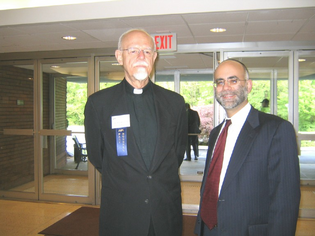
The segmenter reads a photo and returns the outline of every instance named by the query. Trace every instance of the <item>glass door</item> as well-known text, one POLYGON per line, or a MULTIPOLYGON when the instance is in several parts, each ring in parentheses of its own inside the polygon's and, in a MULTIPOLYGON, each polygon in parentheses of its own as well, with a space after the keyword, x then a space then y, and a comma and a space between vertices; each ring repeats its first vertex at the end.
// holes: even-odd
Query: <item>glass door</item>
POLYGON ((0 102, 0 158, 1 162, 0 169, 0 192, 2 197, 13 197, 33 199, 37 198, 36 194, 37 189, 36 180, 36 168, 34 158, 34 82, 34 65, 32 61, 27 62, 22 62, 6 63, 0 65, 0 85, 1 89, 0 102))
POLYGON ((212 84, 213 76, 214 53, 210 52, 205 53, 168 53, 164 55, 161 53, 156 64, 155 82, 156 84, 165 88, 176 92, 182 95, 192 111, 188 111, 198 115, 199 121, 195 115, 197 122, 191 122, 190 129, 187 139, 187 145, 183 163, 180 168, 180 176, 182 182, 194 181, 201 182, 203 176, 204 166, 206 158, 208 137, 213 127, 214 105, 213 88, 212 84), (188 66, 183 66, 183 62, 187 62, 188 66), (199 122, 199 128, 196 124, 199 122))
POLYGON ((315 51, 303 51, 299 52, 296 52, 297 63, 295 64, 298 69, 298 75, 295 75, 298 79, 297 83, 295 87, 299 89, 296 92, 295 101, 298 105, 297 109, 295 110, 295 114, 299 114, 298 115, 295 120, 295 125, 298 131, 298 142, 300 146, 300 154, 301 178, 303 185, 315 185, 315 106, 314 102, 315 88, 315 51))
POLYGON ((209 70, 201 70, 181 71, 180 80, 180 94, 184 97, 188 116, 188 137, 186 151, 183 164, 180 168, 182 180, 196 180, 201 181, 202 179, 207 152, 209 135, 214 126, 213 127, 214 105, 213 76, 213 69, 209 70), (188 166, 194 165, 196 168, 185 168, 188 166))
MULTIPOLYGON (((119 83, 123 80, 124 76, 123 68, 119 64, 114 56, 108 56, 104 57, 95 57, 94 60, 95 66, 93 82, 92 80, 90 84, 94 84, 93 88, 89 88, 89 95, 100 90, 108 88, 115 85, 119 83)), ((101 205, 101 185, 102 187, 101 178, 101 174, 96 170, 95 175, 95 202, 97 205, 101 205)))
POLYGON ((251 92, 248 97, 250 104, 255 108, 261 111, 277 115, 287 120, 293 121, 292 116, 289 117, 289 103, 293 108, 293 99, 289 101, 289 97, 293 95, 293 84, 292 84, 293 78, 293 74, 289 73, 290 53, 281 51, 279 52, 224 52, 224 59, 233 58, 243 62, 247 67, 250 74, 250 78, 253 82, 253 87, 251 92), (289 85, 290 81, 292 85, 290 90, 289 85))
POLYGON ((123 68, 122 67, 117 61, 115 57, 111 57, 109 56, 107 57, 96 57, 95 60, 95 79, 96 89, 95 91, 108 88, 119 83, 123 80, 124 76, 123 68))
POLYGON ((93 172, 89 172, 88 154, 85 146, 84 123, 84 109, 87 98, 88 64, 88 59, 84 59, 58 60, 44 60, 39 63, 39 79, 38 87, 40 88, 37 101, 40 101, 37 115, 39 119, 39 135, 40 141, 38 150, 40 158, 40 191, 39 195, 40 199, 65 201, 85 203, 91 203, 93 194, 91 194, 93 190, 92 186, 93 172))

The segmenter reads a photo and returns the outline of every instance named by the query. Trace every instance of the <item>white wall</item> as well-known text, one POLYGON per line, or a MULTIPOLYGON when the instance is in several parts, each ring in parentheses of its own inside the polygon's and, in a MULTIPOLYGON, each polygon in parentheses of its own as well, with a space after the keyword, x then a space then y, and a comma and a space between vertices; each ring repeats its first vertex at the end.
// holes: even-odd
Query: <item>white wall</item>
MULTIPOLYGON (((268 9, 295 8, 315 6, 315 0, 220 0, 161 0, 116 0, 112 1, 108 1, 80 4, 76 4, 57 6, 44 7, 28 8, 8 10, 0 10, 0 26, 4 26, 37 23, 58 22, 78 20, 83 20, 109 18, 150 15, 176 14, 183 13, 194 13, 207 12, 230 11, 268 9)), ((9 0, 12 4, 21 2, 18 0, 9 0)), ((5 3, 0 1, 0 6, 5 3)))

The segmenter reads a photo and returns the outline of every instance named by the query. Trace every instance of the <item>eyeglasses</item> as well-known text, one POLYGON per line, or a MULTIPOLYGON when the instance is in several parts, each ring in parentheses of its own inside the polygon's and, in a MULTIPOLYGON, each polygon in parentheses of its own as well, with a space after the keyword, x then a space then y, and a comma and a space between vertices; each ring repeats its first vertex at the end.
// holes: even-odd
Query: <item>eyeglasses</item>
POLYGON ((129 55, 139 55, 142 50, 144 54, 146 56, 147 56, 151 57, 154 53, 155 51, 151 49, 141 49, 133 47, 125 49, 120 49, 120 51, 127 51, 129 55))
POLYGON ((234 76, 232 77, 227 78, 227 80, 222 79, 218 79, 213 82, 213 86, 217 88, 225 87, 224 86, 226 82, 229 86, 234 86, 238 84, 240 80, 241 81, 247 81, 245 80, 241 80, 238 78, 234 76))

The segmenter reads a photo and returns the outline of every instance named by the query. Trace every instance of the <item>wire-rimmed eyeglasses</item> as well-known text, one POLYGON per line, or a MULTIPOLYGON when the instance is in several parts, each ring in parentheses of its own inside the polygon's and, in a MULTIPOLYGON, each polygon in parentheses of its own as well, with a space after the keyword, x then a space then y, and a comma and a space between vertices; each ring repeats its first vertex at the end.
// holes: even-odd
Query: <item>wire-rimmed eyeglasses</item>
POLYGON ((120 51, 127 51, 129 55, 139 55, 142 50, 145 56, 149 56, 151 57, 154 53, 155 51, 154 50, 149 48, 147 49, 142 49, 134 47, 129 47, 131 48, 124 49, 120 49, 120 51))
POLYGON ((224 87, 224 86, 227 82, 227 85, 232 86, 234 86, 238 84, 240 80, 241 81, 245 81, 247 80, 242 80, 235 76, 227 78, 227 80, 222 79, 218 79, 213 82, 213 86, 217 88, 224 87))

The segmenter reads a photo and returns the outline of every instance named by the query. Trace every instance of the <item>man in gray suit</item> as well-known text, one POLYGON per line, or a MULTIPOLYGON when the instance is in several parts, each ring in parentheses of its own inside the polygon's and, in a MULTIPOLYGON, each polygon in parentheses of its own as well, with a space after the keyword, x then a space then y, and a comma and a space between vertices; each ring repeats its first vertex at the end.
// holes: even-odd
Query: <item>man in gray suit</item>
POLYGON ((248 236, 253 235, 258 236, 294 236, 298 216, 300 197, 300 185, 299 164, 295 131, 292 125, 287 121, 275 116, 261 112, 253 108, 248 102, 247 96, 252 87, 252 82, 249 78, 248 70, 244 64, 236 60, 228 59, 220 64, 214 74, 214 86, 216 99, 226 111, 227 119, 231 120, 224 149, 222 166, 218 175, 218 188, 210 188, 210 192, 217 191, 214 210, 210 210, 207 204, 209 197, 206 193, 210 183, 209 166, 211 165, 213 152, 221 129, 225 125, 225 121, 210 132, 209 143, 207 158, 201 190, 201 201, 195 229, 196 234, 204 236, 248 236), (215 223, 209 223, 214 219, 215 223), (210 217, 211 212, 215 214, 210 217))
POLYGON ((151 72, 157 55, 153 39, 146 31, 135 29, 126 32, 119 39, 118 48, 115 53, 117 61, 123 66, 125 74, 123 81, 117 85, 98 92, 90 96, 87 102, 85 110, 85 128, 88 156, 90 161, 102 175, 102 190, 99 232, 101 236, 182 236, 182 213, 180 180, 178 170, 184 158, 187 136, 187 119, 183 97, 176 93, 158 86, 151 82, 149 76, 151 72))

